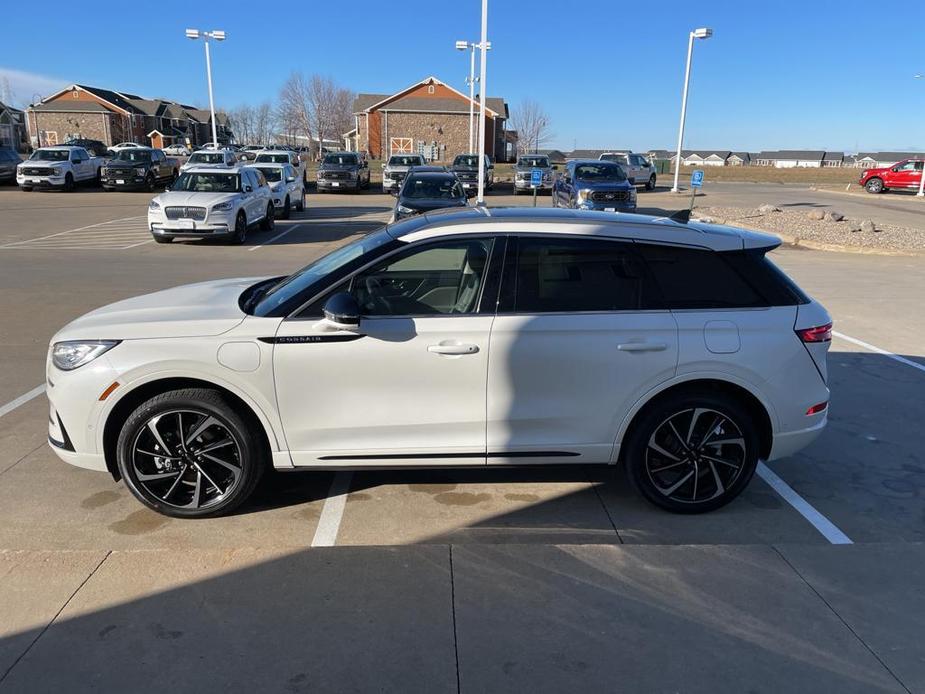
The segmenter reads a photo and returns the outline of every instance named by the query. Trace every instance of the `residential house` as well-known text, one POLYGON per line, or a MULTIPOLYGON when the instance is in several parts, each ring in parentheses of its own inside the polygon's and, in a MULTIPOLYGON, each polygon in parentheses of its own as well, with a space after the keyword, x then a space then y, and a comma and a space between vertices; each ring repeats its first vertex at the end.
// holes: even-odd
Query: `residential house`
POLYGON ((808 167, 815 168, 821 167, 825 154, 823 150, 815 151, 793 150, 780 150, 778 151, 762 151, 757 156, 757 162, 759 166, 772 166, 776 168, 804 168, 808 167))
POLYGON ((726 166, 747 166, 751 164, 750 153, 743 151, 738 152, 731 152, 726 160, 726 166))
POLYGON ((845 152, 832 152, 826 151, 823 156, 822 165, 824 168, 841 167, 844 165, 845 156, 845 152))
MULTIPOLYGON (((212 141, 210 111, 162 99, 147 99, 134 94, 85 85, 74 84, 29 106, 25 115, 34 147, 59 144, 76 137, 99 140, 109 145, 130 141, 161 147, 178 142, 195 146, 212 141)), ((233 142, 233 133, 226 115, 216 113, 216 127, 219 142, 233 142)))
POLYGON ((557 149, 540 149, 537 153, 547 155, 549 158, 551 164, 565 164, 570 155, 557 149))
MULTIPOLYGON (((470 117, 470 98, 432 75, 420 81, 393 94, 358 94, 353 105, 355 127, 343 136, 349 149, 368 152, 371 157, 382 159, 392 154, 409 153, 420 153, 429 161, 451 161, 455 156, 469 151, 470 117)), ((505 128, 509 115, 508 107, 502 97, 486 97, 486 110, 485 153, 497 161, 503 160, 511 149, 512 141, 505 128)), ((477 136, 479 103, 476 98, 471 126, 477 136)))
POLYGON ((10 148, 16 151, 23 152, 28 148, 28 134, 24 119, 24 112, 13 107, 0 102, 0 147, 10 148))
MULTIPOLYGON (((726 165, 726 161, 731 153, 730 151, 698 150, 687 150, 681 149, 681 162, 683 166, 722 166, 726 165)), ((671 153, 671 161, 673 166, 677 157, 676 153, 671 153)))
POLYGON ((855 157, 854 166, 862 168, 885 168, 890 167, 902 160, 913 158, 925 158, 925 153, 921 152, 860 152, 855 157))

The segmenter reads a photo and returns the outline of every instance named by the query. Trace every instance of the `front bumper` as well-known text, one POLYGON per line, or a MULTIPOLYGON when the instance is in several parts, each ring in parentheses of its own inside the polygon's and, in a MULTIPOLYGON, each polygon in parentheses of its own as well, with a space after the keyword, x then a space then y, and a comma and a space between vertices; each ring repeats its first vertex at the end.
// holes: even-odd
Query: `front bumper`
POLYGON ((317 179, 317 187, 319 191, 357 190, 360 186, 359 179, 339 179, 335 180, 321 179, 317 179))
POLYGON ((210 212, 203 221, 189 220, 184 219, 168 220, 162 212, 154 214, 149 212, 148 219, 148 228, 154 236, 177 238, 218 238, 234 235, 234 219, 229 215, 224 213, 210 212))
POLYGON ((382 188, 383 192, 388 192, 399 189, 401 187, 402 181, 401 179, 391 179, 383 178, 382 184, 382 188))
POLYGON ((21 187, 28 187, 40 189, 46 189, 63 188, 65 185, 65 175, 55 176, 25 176, 17 174, 16 178, 17 184, 21 187))
MULTIPOLYGON (((519 180, 515 179, 514 186, 516 190, 532 190, 533 188, 529 179, 523 180, 519 180)), ((552 181, 544 181, 539 186, 535 186, 537 190, 551 190, 553 185, 552 181)))
POLYGON ((120 189, 128 190, 141 188, 146 186, 146 180, 145 176, 139 176, 133 172, 130 174, 108 174, 101 179, 101 186, 105 189, 109 190, 120 189))

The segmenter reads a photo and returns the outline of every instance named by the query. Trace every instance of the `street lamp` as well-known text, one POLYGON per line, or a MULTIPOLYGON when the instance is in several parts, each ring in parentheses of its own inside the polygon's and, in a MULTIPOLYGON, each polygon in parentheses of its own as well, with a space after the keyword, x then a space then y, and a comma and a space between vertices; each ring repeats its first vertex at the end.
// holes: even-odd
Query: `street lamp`
POLYGON ((214 30, 210 32, 193 29, 186 29, 185 33, 186 37, 192 40, 196 40, 200 38, 204 39, 209 99, 210 105, 213 147, 218 148, 216 121, 213 95, 209 46, 209 38, 218 41, 223 41, 226 37, 225 31, 219 30, 214 30))
POLYGON ((461 51, 470 50, 470 71, 466 82, 469 87, 469 137, 468 152, 474 152, 474 85, 479 79, 475 74, 475 50, 479 47, 478 43, 473 43, 463 40, 455 41, 455 48, 461 51))
POLYGON ((480 110, 478 146, 479 161, 478 182, 477 204, 484 205, 485 161, 485 146, 486 114, 485 105, 487 89, 486 77, 487 51, 490 47, 487 37, 488 15, 488 0, 482 0, 481 19, 481 36, 479 44, 480 52, 480 110))
POLYGON ((680 169, 681 153, 684 131, 689 83, 691 67, 693 44, 694 39, 707 39, 711 37, 713 32, 711 28, 696 28, 689 33, 689 42, 682 101, 678 142, 676 153, 676 162, 673 186, 671 192, 677 193, 679 190, 678 186, 680 169))
MULTIPOLYGON (((920 178, 919 189, 917 195, 919 197, 925 197, 925 163, 923 163, 923 167, 921 171, 920 178)), ((916 74, 913 79, 925 79, 925 75, 921 74, 916 74)))

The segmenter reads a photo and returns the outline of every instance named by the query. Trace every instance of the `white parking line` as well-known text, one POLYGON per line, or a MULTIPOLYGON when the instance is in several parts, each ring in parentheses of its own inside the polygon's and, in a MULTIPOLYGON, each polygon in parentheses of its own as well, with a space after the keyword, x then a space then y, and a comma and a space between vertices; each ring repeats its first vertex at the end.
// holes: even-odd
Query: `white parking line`
POLYGON ((15 241, 0 245, 1 250, 51 249, 56 250, 123 250, 147 243, 150 239, 145 216, 139 216, 113 220, 34 238, 15 241))
POLYGON ((43 393, 45 389, 45 385, 44 383, 0 407, 0 417, 1 417, 9 413, 43 393))
POLYGON ((293 231, 301 227, 303 224, 297 224, 286 229, 272 238, 261 244, 251 247, 247 250, 252 252, 267 245, 269 245, 273 243, 280 238, 293 231))
POLYGON ((925 366, 901 356, 860 340, 836 331, 832 331, 834 335, 839 338, 847 341, 871 351, 888 357, 898 362, 914 368, 921 371, 925 372, 925 366))
POLYGON ((762 462, 758 462, 757 475, 768 484, 786 501, 824 536, 832 544, 853 544, 852 540, 828 519, 810 504, 782 479, 762 462))
POLYGON ((352 471, 336 472, 332 482, 319 519, 311 547, 329 547, 335 545, 344 511, 352 477, 352 471))

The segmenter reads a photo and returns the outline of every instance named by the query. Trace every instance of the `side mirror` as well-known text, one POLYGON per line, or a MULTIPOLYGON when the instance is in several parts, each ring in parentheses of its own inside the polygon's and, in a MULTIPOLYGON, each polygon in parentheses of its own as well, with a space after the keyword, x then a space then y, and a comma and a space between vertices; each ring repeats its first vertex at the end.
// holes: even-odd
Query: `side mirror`
POLYGON ((296 178, 292 176, 290 176, 286 178, 288 184, 296 181, 296 178))
POLYGON ((325 303, 323 308, 324 318, 328 325, 336 329, 354 331, 359 330, 360 316, 359 306, 354 296, 347 292, 340 292, 331 296, 325 303))
POLYGON ((171 186, 170 185, 166 185, 164 188, 165 193, 166 192, 168 192, 171 190, 171 186))
POLYGON ((382 162, 381 164, 381 168, 385 169, 386 167, 386 162, 382 162))

